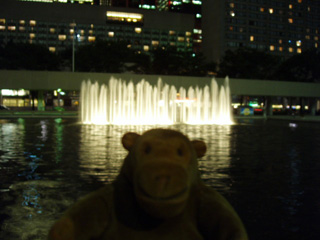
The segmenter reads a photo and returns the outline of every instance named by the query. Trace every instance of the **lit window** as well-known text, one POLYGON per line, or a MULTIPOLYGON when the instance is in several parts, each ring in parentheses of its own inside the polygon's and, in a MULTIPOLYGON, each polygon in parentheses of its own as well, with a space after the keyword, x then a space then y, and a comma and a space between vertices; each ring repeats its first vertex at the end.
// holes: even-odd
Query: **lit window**
POLYGON ((67 35, 58 35, 58 39, 61 41, 65 41, 67 37, 65 36, 67 35))
POLYGON ((318 43, 315 43, 315 48, 318 48, 318 43))
POLYGON ((264 8, 262 6, 260 9, 260 12, 264 12, 264 8))
POLYGON ((95 42, 96 38, 95 36, 88 36, 88 41, 91 42, 95 42))
POLYGON ((202 15, 198 13, 196 14, 196 18, 202 18, 202 15))
POLYGON ((144 51, 149 51, 149 46, 148 45, 144 45, 143 48, 144 51))
POLYGON ((192 36, 192 33, 187 31, 185 35, 188 37, 192 36))
POLYGON ((19 30, 21 31, 25 31, 25 27, 23 26, 19 26, 19 30))
POLYGON ((170 46, 175 46, 176 44, 174 42, 170 42, 170 46))
POLYGON ((8 30, 13 31, 17 30, 16 29, 16 26, 8 26, 8 30))
POLYGON ((93 30, 89 30, 88 33, 91 35, 93 35, 93 30))
POLYGON ((293 7, 293 5, 291 4, 289 4, 289 9, 292 9, 293 7))
POLYGON ((270 45, 270 51, 274 51, 275 50, 275 46, 274 45, 270 45))
POLYGON ((314 38, 315 41, 318 41, 319 39, 318 35, 317 37, 316 35, 314 38))
POLYGON ((51 28, 49 29, 50 33, 55 33, 55 28, 51 28))
POLYGON ((159 45, 159 41, 153 40, 151 41, 153 42, 151 42, 153 46, 158 46, 159 45))
POLYGON ((70 29, 70 34, 73 35, 74 33, 74 29, 70 29))
POLYGON ((288 51, 292 53, 293 52, 293 48, 291 47, 290 46, 288 50, 290 50, 288 51))
POLYGON ((184 42, 185 38, 183 37, 178 37, 178 41, 180 42, 184 42))
POLYGON ((233 17, 235 17, 235 12, 234 11, 230 11, 230 15, 233 17))
POLYGON ((310 40, 310 35, 306 35, 305 38, 308 40, 310 40))
POLYGON ((283 51, 283 47, 279 47, 279 51, 282 52, 283 51))
POLYGON ((288 22, 291 23, 293 23, 293 19, 292 18, 288 18, 288 22))
POLYGON ((296 41, 296 46, 300 47, 302 43, 301 40, 297 40, 299 41, 296 41))
POLYGON ((235 4, 234 3, 230 3, 230 7, 233 8, 235 7, 235 4))
POLYGON ((298 0, 298 3, 302 3, 302 0, 298 0))
POLYGON ((0 26, 0 31, 1 31, 5 30, 5 26, 1 25, 0 26))
POLYGON ((279 39, 279 44, 282 44, 283 40, 282 42, 282 39, 279 39))
POLYGON ((311 12, 311 7, 309 5, 307 8, 308 12, 311 12))
POLYGON ((34 20, 30 20, 29 24, 31 25, 29 26, 35 26, 36 25, 36 21, 34 20))
POLYGON ((274 10, 271 8, 269 8, 269 13, 272 14, 273 14, 274 10))
POLYGON ((129 22, 137 23, 141 22, 142 24, 143 20, 143 15, 138 13, 119 12, 110 11, 107 11, 106 16, 108 21, 112 21, 129 22))
POLYGON ((94 27, 94 24, 91 24, 91 29, 95 28, 94 27))
POLYGON ((110 37, 114 37, 114 32, 108 32, 108 36, 110 37))
POLYGON ((21 20, 19 21, 20 25, 25 25, 25 20, 21 20))
POLYGON ((35 34, 34 33, 30 33, 29 35, 30 39, 31 39, 35 38, 35 34))
POLYGON ((202 30, 200 29, 193 29, 193 33, 196 34, 202 34, 202 30))
POLYGON ((302 53, 302 49, 301 48, 297 48, 297 53, 301 54, 302 53))
POLYGON ((6 22, 6 20, 4 19, 0 19, 0 24, 4 25, 6 22))
POLYGON ((135 28, 135 32, 139 34, 143 31, 142 30, 141 28, 135 28))
POLYGON ((169 35, 175 35, 177 33, 175 31, 171 30, 169 31, 169 35))
POLYGON ((128 43, 127 48, 131 48, 132 46, 133 45, 129 44, 128 43))
POLYGON ((254 40, 254 36, 250 36, 250 41, 253 42, 254 40))
POLYGON ((80 30, 80 34, 83 35, 84 35, 85 31, 84 30, 80 30))
POLYGON ((56 50, 56 48, 54 47, 49 47, 49 51, 54 53, 56 50))
POLYGON ((74 22, 72 23, 70 23, 69 26, 73 28, 77 27, 76 26, 76 23, 74 22))

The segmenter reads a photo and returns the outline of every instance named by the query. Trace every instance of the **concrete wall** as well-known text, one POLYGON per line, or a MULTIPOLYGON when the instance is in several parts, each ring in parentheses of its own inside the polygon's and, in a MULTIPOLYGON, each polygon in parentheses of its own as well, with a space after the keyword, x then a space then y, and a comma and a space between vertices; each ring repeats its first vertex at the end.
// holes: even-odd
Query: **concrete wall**
MULTIPOLYGON (((60 88, 64 90, 80 90, 81 82, 84 80, 98 81, 100 84, 104 83, 106 84, 112 76, 119 79, 136 83, 142 79, 146 80, 152 84, 156 84, 159 78, 161 78, 163 82, 173 85, 177 88, 182 87, 196 86, 203 87, 211 84, 211 77, 192 77, 170 76, 147 75, 127 74, 96 73, 64 72, 34 71, 22 71, 0 70, 0 89, 16 89, 39 90, 52 90, 60 88)), ((320 97, 320 84, 314 83, 303 83, 276 81, 255 80, 235 79, 230 79, 230 89, 232 95, 265 96, 301 97, 320 97)), ((221 85, 224 81, 224 79, 217 79, 218 84, 221 85)))
POLYGON ((226 2, 223 0, 202 0, 202 28, 203 44, 202 42, 203 53, 207 62, 219 62, 221 58, 225 51, 225 10, 225 6, 226 2))

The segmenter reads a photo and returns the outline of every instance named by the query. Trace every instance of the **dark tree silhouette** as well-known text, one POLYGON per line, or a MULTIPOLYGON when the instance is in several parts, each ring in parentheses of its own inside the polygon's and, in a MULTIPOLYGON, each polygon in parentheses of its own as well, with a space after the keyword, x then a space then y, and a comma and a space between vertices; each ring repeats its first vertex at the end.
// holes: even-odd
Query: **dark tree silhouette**
POLYGON ((151 52, 152 60, 152 73, 156 74, 169 75, 184 75, 202 76, 206 74, 203 63, 204 57, 200 54, 193 57, 191 52, 182 52, 178 51, 175 47, 170 47, 165 49, 159 48, 151 52))
POLYGON ((220 77, 224 77, 227 75, 232 78, 262 79, 274 79, 274 73, 281 61, 280 57, 271 55, 265 52, 258 51, 253 49, 244 48, 240 48, 234 51, 228 50, 225 53, 225 54, 220 63, 219 67, 218 76, 220 77))
POLYGON ((59 58, 56 54, 49 51, 47 47, 40 45, 36 44, 32 44, 16 43, 10 42, 0 48, 0 69, 15 69, 38 70, 59 70, 59 58))
POLYGON ((282 63, 277 70, 276 74, 279 80, 291 81, 308 82, 320 82, 320 55, 319 51, 315 49, 310 50, 306 51, 301 54, 295 55, 282 63))
POLYGON ((116 42, 98 41, 92 44, 81 46, 77 49, 76 53, 76 71, 86 71, 93 72, 91 71, 100 72, 112 72, 119 73, 125 71, 125 63, 131 62, 134 58, 134 51, 128 48, 126 42, 116 42))

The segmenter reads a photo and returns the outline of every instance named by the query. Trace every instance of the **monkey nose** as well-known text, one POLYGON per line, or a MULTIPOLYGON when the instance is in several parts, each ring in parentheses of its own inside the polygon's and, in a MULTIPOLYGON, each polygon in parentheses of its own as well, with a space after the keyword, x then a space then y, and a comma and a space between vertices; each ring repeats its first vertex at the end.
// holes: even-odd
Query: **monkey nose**
POLYGON ((156 195, 160 196, 165 192, 169 185, 171 180, 171 176, 169 175, 158 175, 154 177, 154 182, 156 190, 156 195))

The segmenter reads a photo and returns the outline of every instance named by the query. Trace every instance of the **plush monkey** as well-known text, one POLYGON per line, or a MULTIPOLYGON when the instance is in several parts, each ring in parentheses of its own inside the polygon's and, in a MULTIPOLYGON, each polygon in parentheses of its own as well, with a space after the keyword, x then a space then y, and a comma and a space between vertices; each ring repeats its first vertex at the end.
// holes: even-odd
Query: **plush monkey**
POLYGON ((141 135, 131 132, 125 134, 122 139, 123 147, 129 151, 118 176, 113 183, 102 188, 88 195, 71 207, 52 227, 49 233, 48 240, 84 240, 90 239, 113 240, 125 240, 130 239, 145 240, 189 240, 212 240, 216 239, 223 240, 248 240, 245 229, 238 215, 224 197, 201 181, 198 169, 197 158, 204 156, 206 151, 206 144, 202 141, 191 141, 184 135, 177 131, 166 129, 152 129, 141 135))

